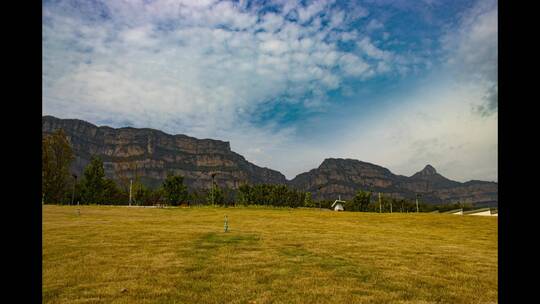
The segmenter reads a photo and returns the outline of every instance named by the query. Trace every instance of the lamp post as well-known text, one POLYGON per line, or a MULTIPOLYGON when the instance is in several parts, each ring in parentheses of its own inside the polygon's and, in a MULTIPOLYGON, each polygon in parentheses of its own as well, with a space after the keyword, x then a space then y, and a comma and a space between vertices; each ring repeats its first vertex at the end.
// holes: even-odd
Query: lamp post
MULTIPOLYGON (((320 185, 318 187, 318 193, 320 196, 320 191, 323 187, 324 186, 320 185)), ((319 207, 320 211, 322 210, 321 205, 321 199, 319 196, 319 207)))
POLYGON ((380 208, 378 209, 380 209, 379 213, 383 212, 382 211, 382 205, 381 198, 381 194, 379 191, 378 195, 379 205, 380 208))
POLYGON ((74 199, 75 187, 77 179, 77 175, 75 174, 71 175, 73 176, 74 180, 72 192, 72 197, 70 206, 71 205, 75 204, 74 203, 74 199))
POLYGON ((211 175, 212 179, 212 183, 211 194, 212 205, 215 205, 214 197, 215 195, 214 190, 215 192, 214 187, 215 181, 214 181, 216 173, 212 173, 211 175))
POLYGON ((132 179, 130 179, 129 195, 129 206, 131 206, 132 198, 132 179))

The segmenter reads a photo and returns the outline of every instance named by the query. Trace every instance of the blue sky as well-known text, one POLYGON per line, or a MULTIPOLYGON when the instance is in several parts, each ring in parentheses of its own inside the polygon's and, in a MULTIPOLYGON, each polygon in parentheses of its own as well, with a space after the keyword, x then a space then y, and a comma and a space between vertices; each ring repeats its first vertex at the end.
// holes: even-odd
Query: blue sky
POLYGON ((497 1, 380 1, 214 1, 159 0, 151 1, 43 1, 43 114, 66 118, 79 118, 99 125, 145 127, 160 129, 168 133, 230 141, 232 149, 256 164, 281 171, 289 178, 316 167, 327 157, 355 158, 385 166, 396 174, 411 175, 429 163, 445 176, 461 181, 473 179, 497 181, 497 1))

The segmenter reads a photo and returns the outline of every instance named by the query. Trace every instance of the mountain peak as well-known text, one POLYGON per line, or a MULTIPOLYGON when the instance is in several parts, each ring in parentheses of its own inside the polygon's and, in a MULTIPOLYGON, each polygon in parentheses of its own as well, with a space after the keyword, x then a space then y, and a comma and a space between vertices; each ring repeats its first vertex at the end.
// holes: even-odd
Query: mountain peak
POLYGON ((438 174, 435 168, 429 164, 428 164, 419 172, 417 174, 425 176, 432 175, 438 174))

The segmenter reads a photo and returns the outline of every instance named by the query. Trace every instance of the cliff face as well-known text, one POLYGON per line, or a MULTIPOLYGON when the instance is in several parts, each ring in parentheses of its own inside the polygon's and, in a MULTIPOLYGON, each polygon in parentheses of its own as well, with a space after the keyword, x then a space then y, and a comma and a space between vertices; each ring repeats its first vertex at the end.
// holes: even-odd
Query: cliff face
POLYGON ((314 193, 314 198, 321 199, 334 199, 341 195, 342 199, 351 199, 358 189, 376 192, 380 192, 396 198, 403 198, 414 199, 417 193, 421 195, 421 200, 432 203, 443 203, 461 201, 484 205, 497 205, 498 197, 498 184, 493 182, 473 181, 462 183, 450 180, 439 174, 431 165, 427 165, 424 169, 409 177, 394 174, 387 169, 376 165, 351 159, 337 159, 332 158, 324 160, 319 167, 308 172, 300 174, 290 181, 291 185, 298 189, 314 193))
POLYGON ((150 186, 160 185, 169 172, 184 176, 186 185, 191 188, 208 188, 211 183, 211 173, 216 172, 215 180, 221 186, 236 188, 243 182, 256 183, 286 183, 285 175, 273 170, 259 167, 247 161, 240 155, 232 151, 228 142, 206 139, 198 139, 182 135, 170 135, 157 130, 147 129, 98 127, 85 121, 73 119, 60 119, 50 116, 43 116, 42 121, 42 134, 48 134, 60 128, 64 130, 74 150, 76 158, 72 169, 77 175, 81 175, 84 168, 88 163, 92 155, 99 155, 103 161, 106 175, 112 178, 140 176, 142 182, 150 186))
POLYGON ((473 181, 462 183, 450 180, 441 175, 430 165, 410 177, 394 174, 386 168, 373 164, 352 159, 341 159, 333 158, 325 159, 319 167, 308 172, 300 174, 288 182, 284 175, 277 171, 259 167, 249 162, 245 158, 231 150, 228 142, 206 139, 198 139, 184 135, 170 135, 158 130, 146 129, 98 127, 85 121, 73 119, 60 119, 46 115, 42 119, 42 131, 44 135, 59 129, 63 129, 72 145, 76 157, 72 170, 79 176, 94 154, 102 158, 107 176, 115 179, 139 176, 141 181, 149 186, 159 186, 169 172, 184 176, 186 185, 191 188, 208 188, 211 184, 211 173, 216 173, 215 180, 219 185, 235 189, 242 183, 258 184, 256 183, 287 184, 302 191, 310 191, 315 199, 335 199, 339 196, 346 200, 352 198, 358 189, 382 193, 398 198, 414 199, 417 193, 421 195, 421 200, 430 203, 441 203, 461 201, 471 202, 484 206, 496 206, 498 199, 498 184, 493 182, 473 181))
POLYGON ((332 158, 325 159, 319 167, 308 172, 300 174, 290 181, 290 184, 296 188, 314 193, 314 198, 333 199, 340 195, 344 199, 350 199, 359 188, 366 189, 385 189, 387 193, 394 188, 396 182, 395 177, 388 169, 372 164, 351 159, 337 159, 332 158))

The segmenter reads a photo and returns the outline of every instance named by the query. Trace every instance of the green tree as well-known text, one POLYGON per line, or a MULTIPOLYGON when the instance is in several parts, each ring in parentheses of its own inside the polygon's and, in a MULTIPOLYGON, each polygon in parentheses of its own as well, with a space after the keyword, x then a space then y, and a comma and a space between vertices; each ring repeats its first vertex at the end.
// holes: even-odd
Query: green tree
POLYGON ((392 210, 393 213, 394 211, 394 209, 393 209, 395 205, 394 203, 394 199, 393 198, 381 193, 381 202, 382 208, 381 208, 383 213, 388 213, 392 210), (392 205, 392 209, 391 207, 392 205))
POLYGON ((365 191, 359 190, 355 195, 352 200, 348 201, 346 204, 346 210, 355 211, 368 211, 368 206, 371 200, 371 193, 365 191))
POLYGON ((63 203, 68 196, 71 176, 69 170, 71 164, 74 159, 73 151, 65 134, 62 129, 60 129, 50 135, 45 136, 42 141, 42 195, 44 203, 63 203))
POLYGON ((304 203, 304 207, 308 207, 310 208, 315 207, 315 204, 313 200, 312 201, 312 196, 311 192, 306 192, 305 195, 304 203))
POLYGON ((125 204, 129 201, 128 193, 119 188, 115 181, 111 179, 105 179, 104 183, 103 202, 104 202, 115 205, 125 204))
POLYGON ((141 183, 137 183, 136 186, 134 184, 132 191, 133 198, 132 198, 135 205, 151 205, 153 204, 154 196, 154 191, 143 184, 141 183))
POLYGON ((210 189, 208 194, 207 199, 208 204, 220 205, 225 203, 225 197, 222 189, 215 183, 214 182, 214 186, 210 189))
POLYGON ((286 186, 284 185, 269 185, 270 191, 269 195, 270 205, 275 206, 286 206, 291 204, 288 204, 288 198, 289 192, 286 186))
POLYGON ((197 205, 205 205, 207 202, 206 198, 207 196, 207 191, 206 189, 202 189, 198 188, 200 189, 193 189, 191 193, 189 195, 190 204, 197 205))
MULTIPOLYGON (((268 206, 289 207, 300 207, 305 205, 306 200, 306 193, 292 189, 284 185, 264 184, 258 184, 251 186, 244 184, 238 188, 238 201, 240 204, 247 205, 251 204, 268 206)), ((310 198, 307 199, 314 204, 311 198, 311 193, 309 193, 310 198)))
POLYGON ((149 201, 151 204, 160 203, 164 201, 164 192, 162 187, 155 189, 150 192, 149 201))
POLYGON ((87 204, 99 204, 104 203, 107 185, 102 160, 97 156, 92 156, 90 162, 85 169, 83 173, 82 188, 82 201, 87 204))
POLYGON ((251 199, 251 192, 252 188, 247 184, 243 184, 239 186, 238 191, 238 201, 240 204, 245 205, 253 204, 252 200, 251 199))
POLYGON ((177 205, 188 200, 189 194, 187 188, 183 183, 184 178, 182 176, 169 174, 164 182, 162 187, 163 191, 163 195, 166 201, 172 205, 177 205))

